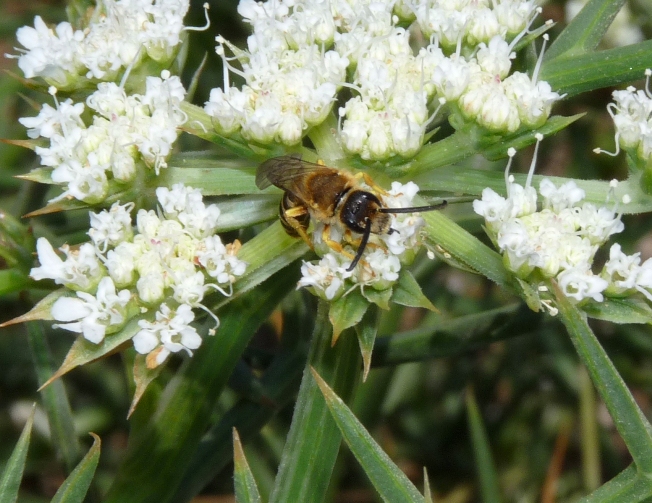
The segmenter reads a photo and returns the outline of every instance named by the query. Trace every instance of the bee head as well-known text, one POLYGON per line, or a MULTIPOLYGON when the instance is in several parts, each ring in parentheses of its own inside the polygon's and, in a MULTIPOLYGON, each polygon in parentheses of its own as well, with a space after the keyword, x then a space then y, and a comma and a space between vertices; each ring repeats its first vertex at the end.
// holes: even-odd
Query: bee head
POLYGON ((376 195, 366 191, 356 190, 351 192, 344 202, 340 216, 340 220, 345 226, 354 231, 360 233, 364 233, 367 220, 371 223, 371 227, 370 232, 376 234, 385 234, 390 231, 391 217, 386 213, 378 211, 382 208, 382 204, 376 195))

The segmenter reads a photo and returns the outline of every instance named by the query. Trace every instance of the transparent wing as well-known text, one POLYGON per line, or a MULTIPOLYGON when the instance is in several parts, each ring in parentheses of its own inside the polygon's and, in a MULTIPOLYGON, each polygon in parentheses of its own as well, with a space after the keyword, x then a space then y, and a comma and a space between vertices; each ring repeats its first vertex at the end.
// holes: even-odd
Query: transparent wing
POLYGON ((315 174, 331 175, 338 170, 326 166, 301 160, 299 156, 282 156, 267 160, 258 166, 255 182, 258 188, 262 190, 272 185, 294 193, 297 187, 297 182, 308 175, 315 174))

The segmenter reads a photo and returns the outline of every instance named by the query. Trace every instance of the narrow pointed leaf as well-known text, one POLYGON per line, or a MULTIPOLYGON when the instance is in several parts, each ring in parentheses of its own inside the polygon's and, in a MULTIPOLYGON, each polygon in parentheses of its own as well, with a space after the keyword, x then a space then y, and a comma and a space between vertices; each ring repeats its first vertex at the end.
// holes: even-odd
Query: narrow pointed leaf
POLYGON ((291 350, 280 355, 263 374, 261 381, 264 396, 268 398, 266 402, 254 403, 245 399, 240 400, 235 406, 223 415, 219 422, 206 432, 193 458, 186 468, 184 477, 172 501, 189 501, 205 487, 232 459, 232 429, 236 426, 241 437, 245 439, 254 435, 280 410, 296 398, 305 364, 305 349, 295 345, 291 350))
POLYGON ((545 63, 542 67, 540 79, 548 82, 555 91, 572 96, 580 93, 627 83, 643 78, 645 70, 650 66, 650 54, 652 50, 652 40, 647 40, 639 43, 617 48, 551 60, 545 63), (609 64, 605 65, 606 60, 609 64))
POLYGON ((535 131, 523 128, 507 136, 490 134, 478 125, 469 125, 470 131, 459 130, 447 137, 432 144, 424 146, 421 150, 409 164, 390 168, 387 171, 389 175, 398 178, 404 175, 410 179, 427 172, 440 171, 445 172, 452 164, 457 163, 475 154, 481 154, 490 159, 498 159, 506 157, 508 148, 513 147, 518 150, 536 142, 535 134, 540 133, 547 137, 563 129, 584 115, 580 114, 569 117, 555 116, 550 117, 543 126, 535 131), (437 170, 441 167, 447 167, 443 170, 437 170))
POLYGON ((497 475, 492 456, 489 441, 475 397, 472 388, 468 388, 466 392, 466 403, 467 415, 473 448, 474 456, 480 484, 480 491, 483 503, 500 503, 501 501, 497 475))
POLYGON ((363 382, 366 381, 370 368, 373 348, 378 328, 379 317, 378 316, 378 308, 375 306, 371 306, 365 314, 360 322, 355 328, 363 361, 363 382))
POLYGON ((133 338, 140 329, 138 322, 141 317, 137 317, 131 319, 121 331, 108 335, 98 344, 93 343, 84 338, 83 335, 78 336, 65 358, 61 366, 39 389, 42 389, 71 370, 81 365, 89 363, 112 353, 133 338))
POLYGON ((485 276, 499 285, 503 286, 508 283, 508 276, 503 264, 501 255, 484 244, 474 236, 455 223, 438 210, 422 214, 426 224, 426 231, 429 241, 443 253, 447 253, 464 264, 469 268, 485 276))
POLYGON ((312 373, 323 395, 327 405, 345 441, 384 501, 392 503, 398 502, 405 503, 413 502, 424 503, 424 498, 413 484, 393 462, 375 441, 342 400, 333 391, 313 368, 312 373))
POLYGON ((331 303, 329 314, 329 318, 333 328, 333 339, 332 344, 335 345, 341 333, 346 329, 355 326, 360 321, 370 305, 368 301, 363 296, 357 288, 339 299, 331 303))
POLYGON ((573 344, 581 359, 588 370, 592 380, 608 409, 616 427, 627 447, 638 469, 646 473, 652 473, 652 427, 637 404, 622 378, 587 323, 586 315, 570 302, 555 283, 551 283, 551 289, 555 294, 561 320, 567 329, 573 344))
POLYGON ((63 200, 47 204, 45 207, 32 211, 24 215, 24 218, 31 218, 64 211, 81 209, 88 208, 89 204, 76 200, 72 199, 70 200, 63 200))
MULTIPOLYGON (((433 190, 467 194, 480 196, 484 188, 490 188, 499 194, 505 196, 506 192, 504 171, 483 171, 468 167, 460 166, 450 166, 445 169, 430 173, 425 173, 414 179, 422 190, 433 190)), ((619 208, 626 214, 639 213, 652 211, 652 196, 645 194, 641 188, 640 176, 634 174, 627 180, 619 182, 618 186, 614 190, 607 181, 591 180, 580 180, 561 177, 534 175, 532 185, 536 188, 544 178, 551 180, 558 187, 571 180, 587 193, 584 201, 593 203, 599 206, 604 205, 608 194, 613 190, 612 200, 622 200, 623 195, 628 195, 632 200, 619 208)), ((527 174, 513 174, 516 184, 525 185, 527 174)))
POLYGON ((89 451, 84 457, 58 490, 50 503, 83 503, 84 499, 92 481, 99 461, 101 448, 101 440, 96 434, 90 433, 94 439, 93 445, 89 451))
POLYGON ((631 323, 636 324, 641 324, 652 323, 652 309, 648 303, 642 299, 630 298, 606 298, 601 302, 590 301, 586 304, 582 305, 582 309, 589 317, 621 324, 631 323))
POLYGON ((17 443, 13 450, 11 455, 5 466, 4 470, 0 479, 0 500, 4 503, 13 503, 17 501, 18 493, 23 475, 31 434, 36 404, 34 404, 32 411, 24 427, 17 443))
POLYGON ((426 503, 431 503, 433 502, 433 498, 431 494, 431 492, 428 473, 426 468, 425 465, 423 469, 424 487, 424 499, 426 503))
POLYGON ((247 268, 243 276, 238 279, 233 287, 233 294, 229 297, 222 297, 214 304, 207 303, 213 311, 233 301, 260 284, 279 271, 295 261, 308 251, 308 247, 303 241, 288 236, 279 222, 275 222, 255 237, 243 245, 238 254, 238 258, 247 263, 247 268))
POLYGON ((29 172, 21 175, 17 175, 16 178, 23 180, 30 181, 47 184, 56 184, 52 180, 51 174, 53 170, 50 168, 35 168, 29 172))
POLYGON ((582 54, 592 51, 597 47, 613 20, 624 4, 626 0, 590 0, 554 41, 545 54, 545 60, 549 61, 559 57, 565 57, 577 54, 582 54))
POLYGON ((20 316, 6 322, 0 325, 1 328, 11 325, 29 321, 46 320, 52 320, 54 319, 51 314, 51 309, 54 303, 60 298, 66 296, 72 296, 70 290, 62 288, 49 294, 35 305, 30 311, 20 316))
POLYGON ((234 475, 235 495, 237 503, 261 503, 261 498, 256 483, 244 453, 237 430, 233 427, 234 463, 234 475))
POLYGON ((132 415, 135 410, 138 403, 142 397, 150 383, 159 375, 164 366, 160 365, 152 369, 147 368, 146 359, 146 355, 136 354, 134 359, 133 376, 135 387, 134 393, 127 417, 128 418, 132 415))
MULTIPOLYGON (((53 447, 63 461, 68 473, 72 471, 82 455, 77 434, 75 429, 72 411, 66 390, 63 382, 59 380, 41 391, 42 405, 47 415, 53 447)), ((56 368, 52 356, 43 327, 42 322, 28 322, 27 327, 27 335, 39 386, 46 382, 56 368)))
POLYGON ((328 307, 325 301, 320 301, 307 365, 305 369, 294 412, 290 429, 283 451, 274 489, 270 498, 270 503, 307 502, 318 503, 324 500, 341 442, 341 434, 326 406, 318 387, 309 370, 310 366, 319 369, 320 373, 340 395, 347 399, 352 395, 355 389, 360 366, 360 358, 356 339, 353 333, 347 332, 341 341, 331 348, 331 326, 328 320, 328 307))
POLYGON ((427 309, 434 312, 439 312, 437 309, 423 293, 418 283, 410 271, 403 269, 400 274, 399 279, 394 286, 392 298, 392 302, 402 305, 412 307, 419 307, 427 309))

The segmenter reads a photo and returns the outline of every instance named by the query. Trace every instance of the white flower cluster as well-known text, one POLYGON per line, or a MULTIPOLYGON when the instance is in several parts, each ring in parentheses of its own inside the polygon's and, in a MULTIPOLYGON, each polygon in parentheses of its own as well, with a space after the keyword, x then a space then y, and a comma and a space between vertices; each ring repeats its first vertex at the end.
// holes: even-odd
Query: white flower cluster
MULTIPOLYGON (((645 162, 648 166, 652 165, 652 93, 649 88, 649 83, 652 70, 648 69, 645 73, 646 77, 646 90, 637 90, 632 85, 623 90, 614 91, 613 96, 615 103, 611 103, 606 107, 613 119, 616 131, 617 148, 621 147, 627 151, 635 152, 636 156, 645 162)), ((598 153, 604 151, 596 149, 598 153)))
MULTIPOLYGON (((151 167, 157 172, 167 166, 166 160, 178 135, 177 128, 188 119, 179 107, 186 93, 179 78, 163 70, 161 78, 147 76, 145 94, 127 95, 124 89, 113 83, 100 83, 97 90, 87 98, 86 103, 74 103, 70 98, 59 104, 55 98, 56 108, 45 103, 36 117, 18 119, 28 129, 27 134, 31 139, 42 138, 49 140, 49 145, 45 147, 37 146, 35 150, 44 166, 51 168, 50 177, 52 182, 64 186, 64 192, 54 200, 70 197, 92 204, 102 202, 111 191, 110 183, 125 184, 134 180, 138 167, 151 167), (92 112, 92 117, 87 126, 82 117, 87 107, 92 112)), ((51 89, 52 95, 56 94, 56 90, 51 89)))
MULTIPOLYGON (((507 188, 508 197, 504 198, 488 187, 482 191, 482 200, 474 200, 473 207, 476 213, 484 217, 489 236, 503 253, 506 267, 522 278, 555 278, 566 295, 579 301, 588 297, 601 302, 609 282, 602 277, 593 274, 591 268, 596 251, 612 234, 622 232, 624 226, 617 211, 584 202, 585 192, 572 181, 557 187, 548 179, 542 179, 538 191, 542 198, 542 210, 537 210, 537 191, 530 185, 531 173, 524 187, 513 182, 513 177, 508 177, 507 188)), ((512 149, 510 157, 515 155, 512 149)), ((623 202, 629 202, 626 196, 623 202)))
POLYGON ((421 147, 426 129, 439 107, 447 102, 465 118, 496 132, 513 132, 521 126, 537 128, 547 121, 553 103, 561 97, 545 82, 537 79, 539 64, 532 77, 517 71, 509 75, 514 46, 527 31, 539 11, 533 0, 426 0, 422 1, 272 0, 265 3, 241 0, 238 10, 253 27, 253 34, 248 38, 249 53, 229 46, 243 67, 243 72, 230 67, 224 53, 225 41, 219 36, 217 53, 223 55, 226 77, 230 71, 242 74, 247 84, 240 90, 230 86, 227 78, 223 89, 213 89, 205 110, 214 117, 217 131, 227 135, 240 131, 245 138, 265 143, 280 141, 290 145, 298 143, 308 127, 324 120, 340 86, 350 87, 355 95, 337 110, 341 119, 340 140, 346 153, 359 155, 364 159, 383 160, 395 155, 411 158, 421 147), (415 55, 411 46, 411 30, 400 27, 413 20, 427 42, 415 55), (347 68, 352 78, 349 84, 343 82, 347 68))
MULTIPOLYGON (((357 250, 345 237, 347 230, 334 226, 330 226, 330 239, 341 244, 348 256, 333 251, 321 239, 324 224, 318 224, 313 233, 315 249, 322 258, 316 263, 304 262, 301 269, 302 276, 297 287, 309 287, 315 294, 328 300, 335 300, 355 288, 368 286, 379 291, 389 289, 398 278, 402 265, 411 263, 421 243, 420 231, 425 221, 416 213, 391 215, 391 227, 394 231, 388 234, 378 235, 372 234, 360 261, 352 271, 348 269, 357 250)), ((391 190, 385 195, 380 197, 385 207, 400 208, 413 206, 412 201, 419 189, 415 183, 409 182, 405 185, 393 181, 391 190)))
POLYGON ((58 326, 81 334, 91 342, 100 343, 106 334, 118 331, 129 318, 139 313, 150 313, 156 320, 144 319, 139 321, 140 331, 133 337, 136 351, 148 355, 148 364, 153 367, 163 362, 171 352, 196 349, 201 341, 194 328, 189 325, 194 319, 193 308, 207 310, 202 304, 205 294, 213 289, 229 296, 232 283, 245 272, 246 264, 237 258, 240 242, 224 245, 214 232, 220 212, 217 205, 204 205, 200 191, 177 184, 171 190, 161 186, 156 192, 161 209, 160 215, 153 211, 139 210, 136 219, 137 232, 134 236, 129 214, 134 205, 115 203, 110 210, 91 214, 90 243, 83 244, 75 252, 64 246, 65 262, 56 254, 47 239, 39 238, 36 246, 41 267, 33 268, 30 275, 37 280, 48 278, 77 292, 77 297, 61 297, 52 306, 51 315, 55 320, 69 322, 58 326))
POLYGON ((189 6, 189 0, 105 0, 99 3, 88 27, 83 30, 74 30, 70 23, 62 22, 53 29, 48 27, 39 15, 35 17, 34 27, 24 26, 17 31, 18 42, 25 48, 19 58, 18 63, 26 78, 42 77, 50 84, 62 89, 76 87, 80 76, 89 79, 109 81, 115 80, 124 69, 135 66, 147 56, 158 63, 165 64, 171 61, 175 54, 184 27, 183 20, 189 6))
POLYGON ((323 47, 332 43, 333 29, 320 25, 321 21, 333 24, 325 2, 306 2, 299 7, 297 3, 292 14, 288 13, 290 2, 282 3, 276 0, 263 4, 250 0, 242 0, 237 10, 253 28, 253 33, 248 39, 248 53, 232 46, 221 37, 217 37, 217 52, 224 61, 224 89, 217 88, 212 90, 205 109, 214 119, 216 130, 225 135, 240 132, 245 139, 262 143, 280 142, 289 145, 297 144, 309 126, 321 123, 330 111, 339 85, 344 81, 348 60, 334 51, 324 51, 323 47), (242 76, 247 83, 241 89, 229 86, 229 70, 242 76), (242 71, 232 68, 225 53, 225 46, 231 49, 242 66, 242 71))

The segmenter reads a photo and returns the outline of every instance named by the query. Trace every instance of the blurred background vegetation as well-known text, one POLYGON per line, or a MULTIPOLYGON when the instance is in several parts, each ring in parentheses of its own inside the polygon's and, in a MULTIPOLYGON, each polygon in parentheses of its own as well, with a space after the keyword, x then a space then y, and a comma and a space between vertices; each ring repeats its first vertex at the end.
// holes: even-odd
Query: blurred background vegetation
MULTIPOLYGON (((476 475, 464 396, 472 388, 479 405, 500 476, 501 489, 507 501, 562 501, 571 501, 613 477, 630 463, 629 455, 583 369, 565 331, 554 319, 520 310, 515 313, 532 327, 531 333, 425 362, 373 369, 367 382, 360 386, 352 408, 383 447, 417 485, 422 484, 422 466, 426 466, 437 502, 477 502, 476 475), (591 428, 598 428, 599 445, 589 445, 591 428)), ((126 417, 131 397, 128 357, 118 354, 70 372, 64 379, 81 442, 91 446, 90 430, 102 437, 102 454, 96 477, 100 488, 108 486, 125 450, 129 427, 126 417)), ((628 175, 624 158, 592 154, 595 146, 614 151, 613 124, 606 111, 612 89, 603 89, 559 103, 553 112, 558 115, 586 113, 585 117, 543 143, 536 173, 590 179, 623 179, 628 175)), ((25 326, 15 326, 0 330, 0 472, 14 445, 34 402, 39 402, 38 388, 25 326)), ((448 319, 518 302, 481 277, 427 261, 421 263, 424 292, 448 319)), ((592 320, 591 324, 648 418, 652 415, 652 332, 646 326, 621 326, 592 320)), ((194 33, 183 82, 187 84, 206 53, 209 57, 193 102, 200 104, 207 100, 210 89, 222 82, 219 60, 213 50, 216 33, 243 47, 248 31, 236 13, 237 0, 211 1, 211 29, 194 33)), ((13 178, 37 166, 32 151, 0 143, 0 210, 18 218, 44 204, 49 188, 13 178)), ((246 364, 261 370, 280 347, 278 326, 296 327, 294 344, 301 350, 309 337, 317 302, 305 292, 297 292, 284 302, 285 310, 262 327, 245 356, 246 364)), ((65 477, 65 467, 51 447, 46 417, 37 410, 21 502, 48 502, 65 477)), ((27 88, 17 77, 16 60, 1 58, 0 63, 0 138, 25 139, 25 131, 16 119, 35 114, 32 103, 43 102, 43 95, 27 88)), ((291 403, 246 447, 247 456, 262 489, 271 485, 292 413, 291 403)), ((49 24, 65 20, 65 2, 27 2, 4 0, 0 4, 0 54, 15 54, 15 30, 40 14, 49 24)), ((46 236, 56 245, 85 241, 88 223, 86 211, 21 220, 35 236, 46 236)), ((373 502, 377 496, 352 457, 344 455, 336 469, 341 474, 339 487, 332 489, 336 502, 373 502)), ((625 217, 626 233, 618 238, 627 254, 640 250, 644 259, 652 256, 652 220, 634 215, 625 217)), ((228 465, 196 501, 232 501, 233 467, 228 465)), ((24 293, 0 296, 0 323, 23 313, 39 296, 34 290, 29 298, 24 293)), ((74 338, 72 334, 47 328, 54 369, 60 364, 74 338)), ((648 40, 652 35, 650 0, 631 2, 632 19, 648 40)), ((396 319, 396 331, 408 330, 423 320, 423 311, 405 308, 396 319)), ((560 31, 565 19, 564 1, 548 2, 541 17, 559 22, 551 34, 560 31)), ((481 232, 480 220, 469 207, 457 211, 456 220, 471 231, 481 232)), ((186 25, 204 25, 201 1, 194 1, 186 25)), ((183 150, 200 150, 212 147, 186 135, 180 139, 183 150)), ((161 387, 171 378, 180 362, 174 359, 158 379, 161 387)), ((517 170, 526 171, 533 152, 525 151, 516 156, 517 170)), ((225 408, 239 395, 236 381, 222 399, 225 408)), ((475 166, 503 170, 504 162, 492 163, 474 157, 475 166)))

